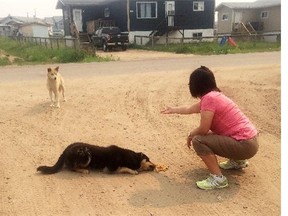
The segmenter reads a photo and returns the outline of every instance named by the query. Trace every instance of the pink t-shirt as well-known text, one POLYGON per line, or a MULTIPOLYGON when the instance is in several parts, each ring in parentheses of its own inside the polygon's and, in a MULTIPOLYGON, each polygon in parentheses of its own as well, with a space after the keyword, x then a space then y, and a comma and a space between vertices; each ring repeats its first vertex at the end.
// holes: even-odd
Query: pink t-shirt
POLYGON ((231 137, 237 140, 245 140, 250 139, 257 135, 257 129, 250 121, 240 110, 234 102, 223 94, 222 92, 213 91, 208 93, 201 98, 200 107, 200 111, 209 111, 214 112, 214 116, 212 122, 210 130, 218 135, 222 135, 231 137))

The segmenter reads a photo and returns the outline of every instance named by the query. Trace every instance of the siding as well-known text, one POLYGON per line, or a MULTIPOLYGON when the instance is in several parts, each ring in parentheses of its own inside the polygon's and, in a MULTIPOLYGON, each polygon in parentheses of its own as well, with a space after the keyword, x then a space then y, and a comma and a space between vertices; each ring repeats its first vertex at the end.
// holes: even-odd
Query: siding
POLYGON ((233 10, 227 7, 223 7, 223 9, 222 10, 218 12, 218 28, 217 26, 218 32, 219 34, 228 33, 230 33, 232 31, 233 19, 233 14, 234 16, 233 10), (224 14, 228 16, 227 20, 222 20, 222 18, 224 14))
POLYGON ((21 29, 19 29, 23 35, 23 36, 28 37, 49 37, 48 34, 48 27, 46 26, 40 25, 36 25, 30 24, 32 25, 26 25, 19 28, 21 29))
POLYGON ((279 7, 273 7, 269 8, 266 8, 268 9, 262 8, 262 9, 258 11, 258 17, 259 21, 263 22, 264 24, 264 31, 267 32, 280 32, 281 30, 281 8, 279 7), (262 19, 261 20, 260 15, 262 11, 268 11, 269 15, 268 14, 268 18, 262 19))
MULTIPOLYGON (((180 29, 214 29, 214 14, 215 0, 203 0, 205 7, 204 11, 193 11, 193 2, 195 1, 189 0, 175 0, 175 25, 180 29)), ((137 19, 136 12, 136 2, 142 2, 138 0, 139 1, 130 1, 130 19, 131 31, 148 31, 155 30, 160 23, 165 19, 165 0, 159 1, 151 1, 153 2, 157 2, 157 18, 151 19, 137 19)))
POLYGON ((265 8, 241 9, 232 9, 226 6, 223 6, 218 12, 218 24, 217 28, 219 34, 227 33, 231 33, 232 31, 232 27, 235 22, 235 13, 240 12, 238 13, 242 13, 242 20, 240 20, 244 23, 251 22, 263 22, 264 27, 263 32, 280 32, 281 30, 281 6, 278 6, 265 8), (260 16, 262 11, 268 11, 269 15, 268 14, 268 18, 261 18, 260 16), (223 22, 222 18, 223 14, 227 14, 228 16, 228 20, 224 20, 223 22))

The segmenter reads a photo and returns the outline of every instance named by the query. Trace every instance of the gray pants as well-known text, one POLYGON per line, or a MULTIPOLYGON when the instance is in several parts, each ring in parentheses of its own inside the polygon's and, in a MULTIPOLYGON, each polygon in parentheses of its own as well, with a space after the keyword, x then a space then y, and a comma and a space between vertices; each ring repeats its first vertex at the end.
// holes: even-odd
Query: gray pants
POLYGON ((232 138, 226 136, 222 136, 213 134, 209 134, 205 135, 196 135, 192 140, 193 147, 196 152, 198 156, 203 156, 211 154, 215 154, 219 156, 231 159, 238 160, 242 160, 251 158, 257 153, 258 149, 258 144, 257 137, 248 140, 238 141, 232 138))

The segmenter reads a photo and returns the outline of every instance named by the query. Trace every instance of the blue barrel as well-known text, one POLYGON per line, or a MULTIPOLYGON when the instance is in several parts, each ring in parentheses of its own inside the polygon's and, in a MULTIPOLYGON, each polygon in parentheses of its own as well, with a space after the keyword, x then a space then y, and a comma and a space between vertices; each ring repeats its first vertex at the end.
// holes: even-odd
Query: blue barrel
POLYGON ((222 46, 226 43, 227 39, 227 37, 225 36, 223 36, 220 42, 221 47, 222 46))

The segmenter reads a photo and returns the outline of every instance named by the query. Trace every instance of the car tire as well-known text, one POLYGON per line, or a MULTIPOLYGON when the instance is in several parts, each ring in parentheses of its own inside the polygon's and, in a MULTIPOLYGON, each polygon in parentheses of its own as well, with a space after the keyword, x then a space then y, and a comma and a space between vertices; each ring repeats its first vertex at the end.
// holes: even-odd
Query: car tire
POLYGON ((126 51, 127 49, 127 45, 122 45, 121 47, 123 51, 126 51))

